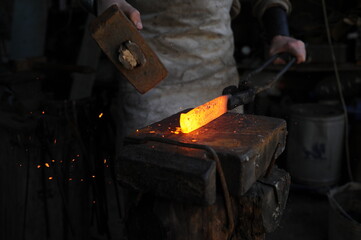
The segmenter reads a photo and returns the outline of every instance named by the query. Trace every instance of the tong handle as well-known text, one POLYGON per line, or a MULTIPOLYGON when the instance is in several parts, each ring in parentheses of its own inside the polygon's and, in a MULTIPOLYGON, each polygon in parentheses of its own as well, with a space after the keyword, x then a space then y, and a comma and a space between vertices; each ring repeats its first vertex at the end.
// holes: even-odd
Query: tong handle
POLYGON ((290 59, 280 71, 263 86, 261 87, 256 88, 255 91, 256 94, 262 91, 271 87, 296 61, 296 58, 288 53, 279 53, 272 56, 265 61, 262 65, 251 72, 247 75, 243 81, 240 81, 238 88, 241 89, 247 88, 248 83, 250 79, 262 71, 268 66, 277 58, 279 57, 284 59, 288 58, 290 59))
POLYGON ((225 88, 222 93, 224 95, 230 95, 227 105, 228 111, 238 106, 252 102, 254 99, 256 94, 264 90, 269 88, 289 69, 296 60, 296 58, 287 53, 280 53, 272 56, 268 59, 259 67, 247 75, 245 80, 240 82, 238 87, 234 86, 230 86, 225 88), (291 56, 291 58, 285 66, 272 78, 265 84, 263 86, 253 87, 248 87, 248 80, 252 77, 260 72, 269 65, 277 58, 282 57, 283 58, 291 56))

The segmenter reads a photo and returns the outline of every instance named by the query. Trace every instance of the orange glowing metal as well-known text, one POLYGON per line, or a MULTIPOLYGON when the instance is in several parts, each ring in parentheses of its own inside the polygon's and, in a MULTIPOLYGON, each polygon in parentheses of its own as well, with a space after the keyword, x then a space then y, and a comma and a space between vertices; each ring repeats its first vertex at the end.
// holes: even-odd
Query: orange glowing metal
POLYGON ((180 126, 183 133, 188 133, 193 131, 203 126, 227 112, 227 104, 229 95, 225 95, 214 99, 200 106, 199 106, 184 114, 181 114, 180 119, 180 126))

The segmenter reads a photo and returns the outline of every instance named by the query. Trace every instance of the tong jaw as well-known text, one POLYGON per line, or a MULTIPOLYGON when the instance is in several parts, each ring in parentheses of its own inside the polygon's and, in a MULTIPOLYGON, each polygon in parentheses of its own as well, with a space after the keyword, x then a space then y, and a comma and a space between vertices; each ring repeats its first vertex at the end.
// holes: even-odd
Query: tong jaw
POLYGON ((239 83, 238 87, 233 85, 227 87, 223 90, 222 95, 230 95, 227 105, 228 111, 238 106, 250 103, 254 101, 256 94, 262 91, 271 87, 295 62, 295 57, 290 57, 290 55, 286 53, 279 53, 281 54, 276 54, 272 56, 268 59, 259 67, 251 72, 244 78, 239 83), (272 63, 277 57, 285 58, 289 58, 288 63, 273 77, 263 86, 254 87, 250 87, 248 83, 251 78, 259 73, 272 63))

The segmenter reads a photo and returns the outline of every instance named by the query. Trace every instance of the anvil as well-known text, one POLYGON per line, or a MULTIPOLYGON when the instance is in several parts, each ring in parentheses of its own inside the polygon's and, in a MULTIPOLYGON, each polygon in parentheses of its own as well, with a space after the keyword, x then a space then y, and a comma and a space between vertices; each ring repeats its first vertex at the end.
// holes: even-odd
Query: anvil
POLYGON ((178 131, 180 112, 156 123, 138 130, 130 135, 122 149, 116 170, 118 179, 122 184, 142 192, 152 192, 158 196, 192 203, 209 205, 215 203, 217 189, 215 164, 209 153, 203 150, 171 145, 150 140, 142 141, 150 137, 192 144, 206 145, 215 150, 221 164, 230 194, 234 196, 243 196, 257 180, 265 175, 273 164, 275 159, 282 153, 285 147, 287 130, 285 120, 268 117, 228 112, 204 126, 190 133, 182 133, 178 131))

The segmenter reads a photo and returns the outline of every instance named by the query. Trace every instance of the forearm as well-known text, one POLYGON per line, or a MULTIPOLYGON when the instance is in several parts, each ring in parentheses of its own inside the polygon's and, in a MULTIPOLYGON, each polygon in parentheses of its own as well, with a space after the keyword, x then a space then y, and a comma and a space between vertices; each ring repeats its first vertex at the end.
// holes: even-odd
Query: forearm
POLYGON ((99 15, 109 7, 112 5, 116 5, 121 9, 129 7, 129 4, 124 0, 79 0, 80 4, 88 11, 95 15, 99 15))
POLYGON ((288 24, 287 14, 285 10, 281 7, 277 6, 278 7, 272 7, 267 9, 264 14, 262 18, 262 22, 265 30, 267 41, 267 42, 271 42, 274 37, 277 36, 290 36, 288 24))
POLYGON ((292 8, 291 4, 289 0, 252 0, 253 15, 260 21, 258 22, 262 22, 262 19, 265 13, 269 8, 276 7, 280 7, 284 9, 287 15, 288 14, 291 12, 292 8))
MULTIPOLYGON (((291 3, 287 0, 255 0, 253 8, 255 14, 263 26, 264 30, 266 34, 267 42, 270 44, 269 53, 271 55, 282 52, 287 52, 291 54, 296 57, 298 63, 304 62, 306 55, 305 44, 301 41, 290 37, 287 15, 291 10, 291 3)), ((274 63, 284 63, 283 59, 277 59, 274 63)))
POLYGON ((139 11, 133 7, 128 3, 124 0, 79 0, 81 5, 88 11, 95 15, 99 15, 105 11, 108 8, 113 5, 117 5, 120 10, 130 19, 139 30, 143 28, 139 11))
POLYGON ((86 10, 92 14, 96 15, 97 13, 97 0, 80 0, 78 1, 81 6, 86 10))
POLYGON ((106 9, 112 5, 116 5, 121 9, 123 10, 129 8, 130 5, 124 0, 97 0, 98 4, 98 15, 105 11, 106 9))

